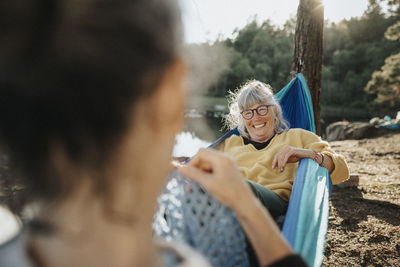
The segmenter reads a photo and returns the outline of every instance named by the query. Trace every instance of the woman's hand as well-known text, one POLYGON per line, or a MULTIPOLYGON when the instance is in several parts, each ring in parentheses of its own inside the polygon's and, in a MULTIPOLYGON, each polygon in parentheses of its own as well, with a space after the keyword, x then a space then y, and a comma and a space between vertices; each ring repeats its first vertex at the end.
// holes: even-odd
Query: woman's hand
POLYGON ((299 161, 303 158, 312 158, 314 157, 314 153, 311 149, 306 149, 298 148, 286 145, 275 155, 272 164, 272 168, 277 168, 280 172, 284 171, 284 169, 287 163, 295 163, 299 161))
POLYGON ((200 149, 196 156, 188 163, 178 168, 179 172, 183 175, 202 185, 210 194, 220 202, 231 209, 236 212, 241 210, 243 205, 246 201, 243 200, 254 197, 249 186, 240 172, 234 160, 221 152, 208 149, 200 149))

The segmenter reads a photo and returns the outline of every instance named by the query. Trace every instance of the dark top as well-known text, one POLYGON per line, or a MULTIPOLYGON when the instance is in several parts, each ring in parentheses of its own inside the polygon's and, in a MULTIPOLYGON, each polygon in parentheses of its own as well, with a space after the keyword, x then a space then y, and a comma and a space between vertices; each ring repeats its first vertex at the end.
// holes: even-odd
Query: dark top
POLYGON ((268 145, 273 138, 275 136, 272 136, 268 141, 264 142, 256 142, 251 140, 244 137, 242 137, 244 141, 244 145, 251 144, 258 150, 260 150, 268 146, 268 145))
POLYGON ((282 267, 291 266, 302 267, 306 267, 308 266, 299 254, 294 254, 288 256, 269 265, 267 266, 270 267, 282 267))

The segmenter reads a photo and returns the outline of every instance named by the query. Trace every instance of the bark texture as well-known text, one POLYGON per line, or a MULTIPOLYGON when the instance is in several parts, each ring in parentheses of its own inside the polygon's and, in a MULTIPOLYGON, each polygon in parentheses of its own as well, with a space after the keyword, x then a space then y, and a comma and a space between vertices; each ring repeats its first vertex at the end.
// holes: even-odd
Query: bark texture
POLYGON ((320 95, 321 91, 322 69, 323 43, 323 34, 324 10, 322 0, 300 0, 297 13, 297 20, 295 34, 295 43, 294 54, 291 68, 292 72, 298 73, 301 72, 305 77, 309 87, 313 104, 314 116, 317 135, 320 135, 320 95))

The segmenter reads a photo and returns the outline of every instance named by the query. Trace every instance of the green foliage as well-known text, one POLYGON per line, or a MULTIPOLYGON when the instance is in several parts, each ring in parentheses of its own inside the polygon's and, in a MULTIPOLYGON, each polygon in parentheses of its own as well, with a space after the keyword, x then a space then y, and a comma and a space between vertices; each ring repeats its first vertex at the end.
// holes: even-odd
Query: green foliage
POLYGON ((234 90, 250 79, 257 79, 271 84, 272 87, 278 90, 288 82, 293 46, 293 20, 289 20, 282 29, 273 26, 269 20, 260 25, 256 21, 252 21, 242 29, 236 31, 237 36, 233 39, 228 39, 223 42, 229 55, 230 68, 227 72, 220 76, 219 83, 210 90, 210 95, 219 96, 226 96, 229 90, 234 90))
POLYGON ((389 27, 385 33, 385 37, 390 40, 400 40, 400 21, 399 21, 393 25, 389 27))
MULTIPOLYGON (((398 63, 398 57, 390 57, 400 53, 400 47, 398 41, 400 37, 400 0, 369 0, 370 5, 362 17, 325 25, 324 36, 323 75, 321 95, 322 106, 333 106, 347 110, 355 109, 364 110, 372 106, 376 107, 376 112, 384 112, 384 108, 391 105, 395 108, 397 102, 391 102, 386 98, 396 95, 394 88, 399 75, 395 67, 398 63), (391 11, 384 14, 380 6, 383 1, 391 7, 391 11), (387 92, 391 87, 392 93, 387 92), (390 58, 385 62, 386 57, 390 58), (368 83, 368 90, 365 89, 368 83)), ((218 79, 197 75, 198 81, 207 80, 199 84, 210 88, 208 92, 208 96, 222 97, 226 96, 229 90, 234 90, 249 79, 257 79, 270 84, 276 92, 285 85, 289 79, 294 43, 295 17, 288 20, 283 28, 276 27, 268 20, 260 24, 254 20, 241 29, 237 29, 235 38, 217 41, 213 44, 203 44, 196 48, 208 52, 201 58, 211 60, 212 64, 206 64, 204 69, 218 73, 218 79), (214 65, 224 63, 222 68, 214 65)), ((365 113, 365 120, 370 114, 365 113)))
POLYGON ((365 89, 368 93, 372 94, 376 97, 374 101, 374 107, 386 112, 394 113, 394 111, 400 110, 400 52, 387 58, 385 62, 380 71, 375 71, 372 75, 372 79, 368 83, 365 89))
MULTIPOLYGON (((400 53, 397 53, 386 58, 385 62, 380 71, 373 72, 371 79, 365 87, 365 91, 371 95, 374 99, 371 106, 374 110, 378 110, 379 113, 384 113, 393 114, 400 109, 400 53)), ((400 12, 400 0, 390 0, 388 5, 396 8, 392 11, 394 19, 398 20, 389 27, 388 27, 384 35, 388 40, 396 41, 400 41, 400 20, 399 16, 400 12)), ((376 4, 376 0, 369 0, 373 3, 376 4)))
MULTIPOLYGON (((386 39, 384 36, 385 30, 399 18, 396 14, 389 16, 383 14, 378 1, 370 1, 370 6, 361 18, 353 18, 349 20, 344 20, 337 24, 326 25, 324 35, 324 59, 322 89, 322 105, 333 105, 345 107, 366 109, 370 107, 373 99, 373 96, 366 93, 364 89, 370 79, 373 72, 381 68, 384 63, 385 58, 400 51, 398 43, 386 39)), ((373 114, 380 110, 371 110, 373 114)))

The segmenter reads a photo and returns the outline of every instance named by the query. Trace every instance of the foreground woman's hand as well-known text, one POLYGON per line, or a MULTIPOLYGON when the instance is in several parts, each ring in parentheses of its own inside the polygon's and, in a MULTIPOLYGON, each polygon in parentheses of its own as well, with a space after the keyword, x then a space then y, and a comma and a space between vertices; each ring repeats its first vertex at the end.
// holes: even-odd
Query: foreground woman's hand
POLYGON ((234 160, 221 152, 208 149, 200 149, 197 155, 187 164, 182 166, 178 169, 180 173, 200 184, 216 199, 220 202, 237 213, 243 205, 242 201, 246 200, 253 197, 253 194, 249 186, 240 172, 234 160))
POLYGON ((201 149, 197 155, 187 164, 178 168, 181 174, 199 183, 215 198, 223 204, 230 208, 236 214, 238 219, 257 254, 261 266, 266 266, 292 253, 291 249, 281 235, 280 231, 268 212, 260 202, 253 194, 249 186, 244 179, 233 159, 220 152, 206 149, 201 149))

